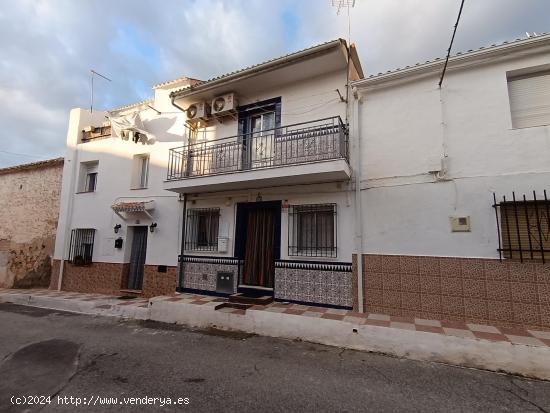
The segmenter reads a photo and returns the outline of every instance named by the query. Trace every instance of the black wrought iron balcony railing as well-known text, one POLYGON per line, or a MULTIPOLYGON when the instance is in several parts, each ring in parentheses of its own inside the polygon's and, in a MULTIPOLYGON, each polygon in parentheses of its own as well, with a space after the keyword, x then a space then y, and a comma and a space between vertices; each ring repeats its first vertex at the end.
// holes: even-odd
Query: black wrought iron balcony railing
POLYGON ((348 129, 339 116, 294 124, 235 136, 212 140, 207 140, 180 147, 170 149, 167 176, 167 180, 176 180, 208 175, 232 173, 236 172, 338 159, 348 160, 348 129))

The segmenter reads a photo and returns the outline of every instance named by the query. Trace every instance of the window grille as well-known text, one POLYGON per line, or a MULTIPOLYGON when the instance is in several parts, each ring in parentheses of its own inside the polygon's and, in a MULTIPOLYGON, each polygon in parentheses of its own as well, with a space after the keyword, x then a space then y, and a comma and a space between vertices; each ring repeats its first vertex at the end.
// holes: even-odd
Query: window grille
POLYGON ((337 253, 337 235, 336 204, 311 204, 309 205, 293 205, 289 207, 289 241, 288 252, 289 256, 330 257, 336 257, 337 253))
POLYGON ((496 194, 493 194, 495 212, 496 214, 500 258, 517 259, 521 261, 528 260, 540 260, 544 263, 550 259, 550 202, 545 189, 542 199, 538 199, 535 190, 532 194, 532 199, 527 199, 526 194, 518 198, 512 191, 512 199, 503 196, 502 201, 497 202, 496 194))
POLYGON ((219 208, 203 208, 201 209, 190 209, 187 211, 186 224, 186 238, 185 249, 188 250, 211 251, 217 251, 218 247, 219 218, 220 214, 219 208))
POLYGON ((95 234, 95 229, 73 229, 71 232, 71 236, 69 254, 69 262, 75 265, 87 265, 92 263, 93 253, 93 249, 95 234))

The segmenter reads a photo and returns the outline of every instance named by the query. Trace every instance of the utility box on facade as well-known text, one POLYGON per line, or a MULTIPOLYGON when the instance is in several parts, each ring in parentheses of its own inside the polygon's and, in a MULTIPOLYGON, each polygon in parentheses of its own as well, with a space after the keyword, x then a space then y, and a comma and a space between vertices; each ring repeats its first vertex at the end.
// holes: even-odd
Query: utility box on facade
POLYGON ((468 216, 453 216, 455 217, 450 217, 451 227, 452 232, 469 232, 470 230, 470 217, 468 216))
POLYGON ((218 237, 218 252, 227 252, 228 248, 228 237, 218 237))
POLYGON ((217 272, 216 288, 216 292, 232 294, 234 292, 233 285, 234 273, 228 272, 221 272, 217 272))

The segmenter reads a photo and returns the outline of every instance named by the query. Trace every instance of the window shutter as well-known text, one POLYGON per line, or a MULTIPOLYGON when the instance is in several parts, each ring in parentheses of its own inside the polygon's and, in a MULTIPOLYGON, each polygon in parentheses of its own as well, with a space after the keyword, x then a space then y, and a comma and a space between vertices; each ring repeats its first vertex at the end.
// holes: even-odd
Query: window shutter
POLYGON ((513 128, 521 128, 546 125, 550 125, 550 71, 533 75, 521 77, 509 80, 508 84, 512 124, 513 128))

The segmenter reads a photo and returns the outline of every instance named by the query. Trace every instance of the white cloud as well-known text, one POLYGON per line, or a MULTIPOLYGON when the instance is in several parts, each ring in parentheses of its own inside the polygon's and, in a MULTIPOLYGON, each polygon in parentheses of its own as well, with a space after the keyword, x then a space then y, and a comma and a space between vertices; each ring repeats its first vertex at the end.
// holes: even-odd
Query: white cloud
MULTIPOLYGON (((207 78, 338 37, 347 38, 347 12, 343 9, 338 17, 329 0, 271 1, 206 0, 194 1, 166 0, 162 2, 121 0, 21 0, 4 4, 0 12, 0 100, 3 144, 5 151, 52 156, 64 153, 67 117, 71 107, 89 105, 89 69, 93 68, 113 79, 112 83, 96 82, 96 103, 99 108, 113 107, 145 98, 153 84, 184 75, 207 78), (290 16, 293 27, 285 32, 285 17, 290 16)), ((364 68, 368 74, 445 55, 460 0, 357 0, 355 8, 351 11, 352 39, 357 43, 364 68)), ((528 31, 547 32, 547 0, 467 0, 457 36, 455 50, 464 50, 518 37, 528 31)), ((30 159, 0 153, 0 167, 30 159)))

